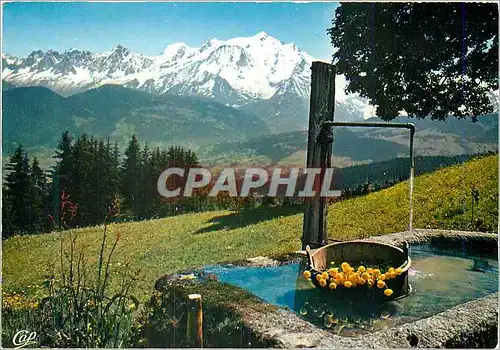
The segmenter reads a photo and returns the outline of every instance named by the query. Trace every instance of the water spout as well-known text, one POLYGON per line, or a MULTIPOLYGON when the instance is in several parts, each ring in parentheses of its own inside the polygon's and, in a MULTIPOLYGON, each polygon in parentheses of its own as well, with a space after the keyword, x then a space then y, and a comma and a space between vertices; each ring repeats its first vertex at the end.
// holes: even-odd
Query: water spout
POLYGON ((410 234, 413 234, 413 198, 414 176, 414 168, 415 170, 414 153, 413 147, 414 145, 414 139, 415 129, 412 123, 412 127, 410 129, 410 175, 409 184, 410 188, 409 199, 409 212, 410 210, 409 217, 409 230, 410 234))

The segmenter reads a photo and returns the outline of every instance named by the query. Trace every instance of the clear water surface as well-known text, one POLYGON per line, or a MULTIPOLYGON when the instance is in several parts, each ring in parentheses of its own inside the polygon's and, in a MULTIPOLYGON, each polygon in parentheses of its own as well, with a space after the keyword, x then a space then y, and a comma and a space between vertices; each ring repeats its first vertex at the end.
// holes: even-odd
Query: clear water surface
POLYGON ((203 271, 214 274, 222 281, 243 288, 271 304, 289 308, 309 322, 343 336, 352 336, 384 329, 433 315, 462 303, 476 299, 498 291, 498 261, 490 258, 475 256, 453 255, 442 252, 437 253, 428 249, 424 246, 411 247, 412 266, 409 272, 409 281, 413 292, 407 297, 396 301, 384 302, 341 300, 335 295, 335 291, 318 289, 301 276, 305 266, 305 261, 289 263, 281 266, 265 267, 216 266, 206 267, 203 271))

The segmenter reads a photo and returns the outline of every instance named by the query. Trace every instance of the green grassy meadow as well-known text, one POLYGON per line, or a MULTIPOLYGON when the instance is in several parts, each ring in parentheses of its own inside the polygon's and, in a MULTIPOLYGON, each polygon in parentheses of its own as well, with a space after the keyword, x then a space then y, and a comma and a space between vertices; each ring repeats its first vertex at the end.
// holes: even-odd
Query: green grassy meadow
MULTIPOLYGON (((226 261, 232 261, 262 255, 279 255, 301 249, 302 217, 302 207, 289 207, 262 208, 244 212, 216 211, 181 215, 163 219, 110 225, 108 229, 109 240, 113 240, 118 233, 121 237, 115 251, 111 268, 112 274, 120 275, 128 262, 139 278, 133 292, 136 296, 143 300, 151 294, 155 281, 164 274, 226 261)), ((498 223, 498 154, 474 160, 417 177, 415 181, 414 204, 414 227, 487 231, 496 232, 498 223), (474 206, 474 222, 472 218, 472 189, 477 191, 479 199, 474 206)), ((408 222, 408 183, 404 182, 384 190, 333 204, 329 208, 328 225, 330 239, 346 240, 406 230, 408 222)), ((4 241, 2 247, 3 289, 12 292, 23 292, 30 297, 40 297, 43 293, 42 282, 57 264, 62 236, 67 242, 69 232, 14 237, 4 241)), ((78 249, 84 249, 89 263, 95 266, 102 234, 102 226, 75 230, 71 233, 77 236, 78 249)))

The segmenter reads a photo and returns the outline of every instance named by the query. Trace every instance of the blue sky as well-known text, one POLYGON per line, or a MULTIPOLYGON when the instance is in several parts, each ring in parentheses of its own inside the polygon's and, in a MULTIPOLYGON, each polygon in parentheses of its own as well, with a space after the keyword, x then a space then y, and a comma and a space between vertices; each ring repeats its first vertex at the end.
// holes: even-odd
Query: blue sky
POLYGON ((293 42, 317 59, 331 59, 332 48, 325 30, 330 27, 336 3, 171 3, 87 3, 53 2, 51 3, 9 3, 3 5, 3 51, 16 56, 26 56, 35 49, 63 51, 72 48, 89 50, 93 52, 106 51, 120 44, 136 52, 151 55, 159 54, 167 45, 182 41, 191 46, 197 46, 214 37, 221 40, 242 36, 252 36, 262 30, 286 43, 293 42))

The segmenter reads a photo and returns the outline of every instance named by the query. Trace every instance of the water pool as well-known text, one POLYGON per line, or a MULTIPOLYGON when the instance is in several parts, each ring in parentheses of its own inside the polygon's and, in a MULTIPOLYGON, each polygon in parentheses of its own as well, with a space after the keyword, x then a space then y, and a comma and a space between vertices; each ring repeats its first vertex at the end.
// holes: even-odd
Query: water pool
POLYGON ((411 251, 412 266, 409 272, 409 281, 413 291, 408 297, 395 301, 379 303, 341 299, 333 291, 318 289, 301 276, 306 265, 305 261, 293 262, 279 266, 265 267, 215 266, 205 267, 204 272, 215 274, 219 280, 245 289, 269 303, 290 309, 309 322, 343 336, 352 336, 384 329, 434 315, 459 304, 479 298, 498 291, 498 261, 492 258, 434 251, 424 246, 412 246, 411 251))

